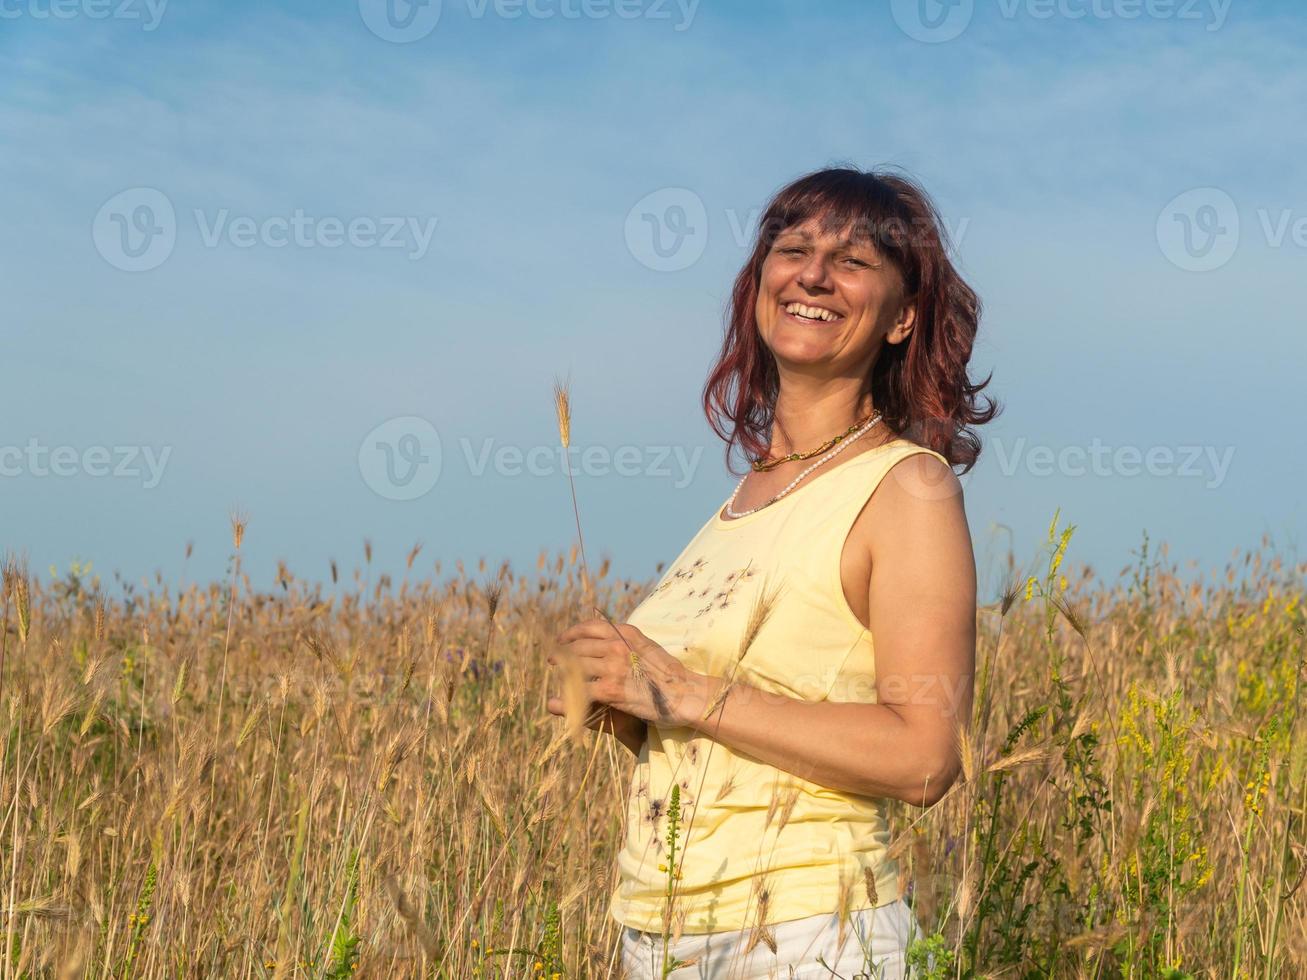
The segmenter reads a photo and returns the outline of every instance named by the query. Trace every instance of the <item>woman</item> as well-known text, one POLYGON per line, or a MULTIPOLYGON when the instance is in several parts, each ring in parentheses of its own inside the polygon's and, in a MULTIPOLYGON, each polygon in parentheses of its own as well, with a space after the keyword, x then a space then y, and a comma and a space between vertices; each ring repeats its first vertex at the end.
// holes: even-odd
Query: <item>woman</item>
MULTIPOLYGON (((901 977, 908 943, 920 926, 899 893, 898 866, 887 854, 886 798, 925 808, 940 800, 958 775, 957 730, 970 716, 975 639, 975 566, 955 466, 972 467, 980 442, 966 427, 992 420, 998 406, 981 407, 966 370, 977 328, 980 303, 947 258, 937 213, 915 182, 887 173, 830 168, 804 176, 776 194, 761 219, 756 246, 735 283, 724 344, 704 391, 704 407, 717 434, 753 461, 726 505, 711 516, 624 625, 593 618, 565 630, 549 664, 575 657, 599 730, 610 732, 637 756, 610 912, 622 926, 621 955, 630 977, 675 977, 901 977)), ((562 715, 563 699, 551 697, 547 710, 562 715)))

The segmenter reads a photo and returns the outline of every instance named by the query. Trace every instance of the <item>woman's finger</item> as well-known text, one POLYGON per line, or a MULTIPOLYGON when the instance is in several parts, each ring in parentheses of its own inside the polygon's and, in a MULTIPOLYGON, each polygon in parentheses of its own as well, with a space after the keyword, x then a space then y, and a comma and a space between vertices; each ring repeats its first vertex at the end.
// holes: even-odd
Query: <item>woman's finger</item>
POLYGON ((555 638, 560 643, 568 643, 575 639, 588 638, 603 639, 601 638, 621 639, 629 643, 642 636, 639 630, 630 624, 613 622, 602 618, 594 618, 577 623, 565 630, 555 638))
MULTIPOLYGON (((574 640, 565 645, 567 652, 578 657, 604 659, 614 656, 614 647, 611 638, 584 638, 574 640)), ((626 652, 623 646, 620 651, 626 652)))
POLYGON ((579 622, 562 631, 555 639, 560 643, 568 643, 574 640, 588 637, 595 638, 603 635, 605 631, 611 632, 611 628, 604 620, 595 618, 579 622))
MULTIPOLYGON (((615 727, 612 717, 596 703, 592 703, 584 714, 584 720, 585 726, 593 730, 611 734, 615 732, 615 727)), ((559 697, 549 697, 545 705, 550 714, 561 717, 565 715, 564 705, 559 697)))

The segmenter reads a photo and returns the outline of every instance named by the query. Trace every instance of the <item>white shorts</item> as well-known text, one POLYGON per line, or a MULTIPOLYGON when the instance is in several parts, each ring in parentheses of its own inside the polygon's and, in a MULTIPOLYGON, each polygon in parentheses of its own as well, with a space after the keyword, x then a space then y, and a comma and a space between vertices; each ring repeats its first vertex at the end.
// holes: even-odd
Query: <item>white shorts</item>
MULTIPOLYGON (((668 980, 752 980, 771 977, 777 980, 814 980, 839 976, 847 980, 902 980, 906 973, 905 956, 908 944, 920 935, 920 926, 908 905, 901 899, 879 907, 852 912, 846 922, 842 946, 838 940, 838 916, 828 913, 776 923, 770 927, 777 946, 775 953, 760 939, 746 959, 742 953, 750 938, 750 930, 685 935, 668 945, 670 953, 683 960, 695 959, 693 964, 670 971, 668 980)), ((663 942, 661 934, 644 932, 623 925, 620 938, 622 963, 627 980, 654 980, 661 977, 663 942)))

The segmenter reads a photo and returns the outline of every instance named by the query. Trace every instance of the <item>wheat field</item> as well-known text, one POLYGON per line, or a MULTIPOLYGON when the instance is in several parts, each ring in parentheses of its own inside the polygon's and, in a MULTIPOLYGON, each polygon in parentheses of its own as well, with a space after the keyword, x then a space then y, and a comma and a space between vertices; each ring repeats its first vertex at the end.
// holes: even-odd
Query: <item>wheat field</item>
MULTIPOLYGON (((245 519, 235 516, 226 580, 171 588, 161 581, 107 587, 84 565, 41 581, 12 558, 4 575, 0 716, 6 733, 0 768, 0 924, 4 955, 0 978, 618 977, 615 925, 605 916, 632 755, 606 735, 571 729, 545 711, 551 638, 586 613, 583 594, 620 620, 653 583, 618 580, 603 566, 585 591, 577 555, 541 555, 534 570, 442 568, 413 547, 399 580, 374 571, 370 544, 357 570, 311 585, 282 565, 272 586, 253 583, 240 565, 245 519)), ((1234 556, 1217 582, 1185 575, 1145 545, 1111 582, 1074 562, 1074 529, 1054 518, 1043 553, 1009 563, 1008 590, 979 610, 975 715, 962 743, 964 777, 930 810, 891 805, 901 886, 926 931, 909 953, 914 977, 1307 977, 1306 737, 1300 704, 1304 669, 1304 566, 1260 546, 1234 556)))

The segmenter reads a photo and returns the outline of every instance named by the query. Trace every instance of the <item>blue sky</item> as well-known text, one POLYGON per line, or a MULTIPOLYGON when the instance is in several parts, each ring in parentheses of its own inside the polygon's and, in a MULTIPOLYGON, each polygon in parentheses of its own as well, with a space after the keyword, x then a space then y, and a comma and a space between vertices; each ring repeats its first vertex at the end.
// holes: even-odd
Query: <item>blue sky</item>
POLYGON ((103 577, 211 579, 226 568, 231 507, 250 513, 245 560, 257 585, 271 586, 278 559, 308 579, 357 565, 367 536, 380 568, 398 572, 415 540, 425 542, 419 564, 510 560, 524 568, 574 537, 549 396, 555 374, 571 375, 580 502, 590 552, 641 578, 678 551, 734 485, 697 403, 753 216, 783 183, 823 165, 896 166, 916 176, 933 195, 957 241, 957 262, 986 305, 972 366, 1004 407, 964 488, 985 590, 1011 542, 1020 563, 1035 556, 1055 508, 1078 528, 1069 559, 1114 578, 1147 532, 1175 561, 1212 571, 1268 534, 1285 558, 1300 557, 1304 468, 1296 418, 1307 351, 1302 312, 1307 265, 1306 15, 1297 4, 1232 0, 915 0, 880 4, 631 0, 447 0, 434 6, 111 0, 4 0, 0 7, 3 378, 0 396, 0 548, 26 555, 35 571, 88 559, 103 577))

